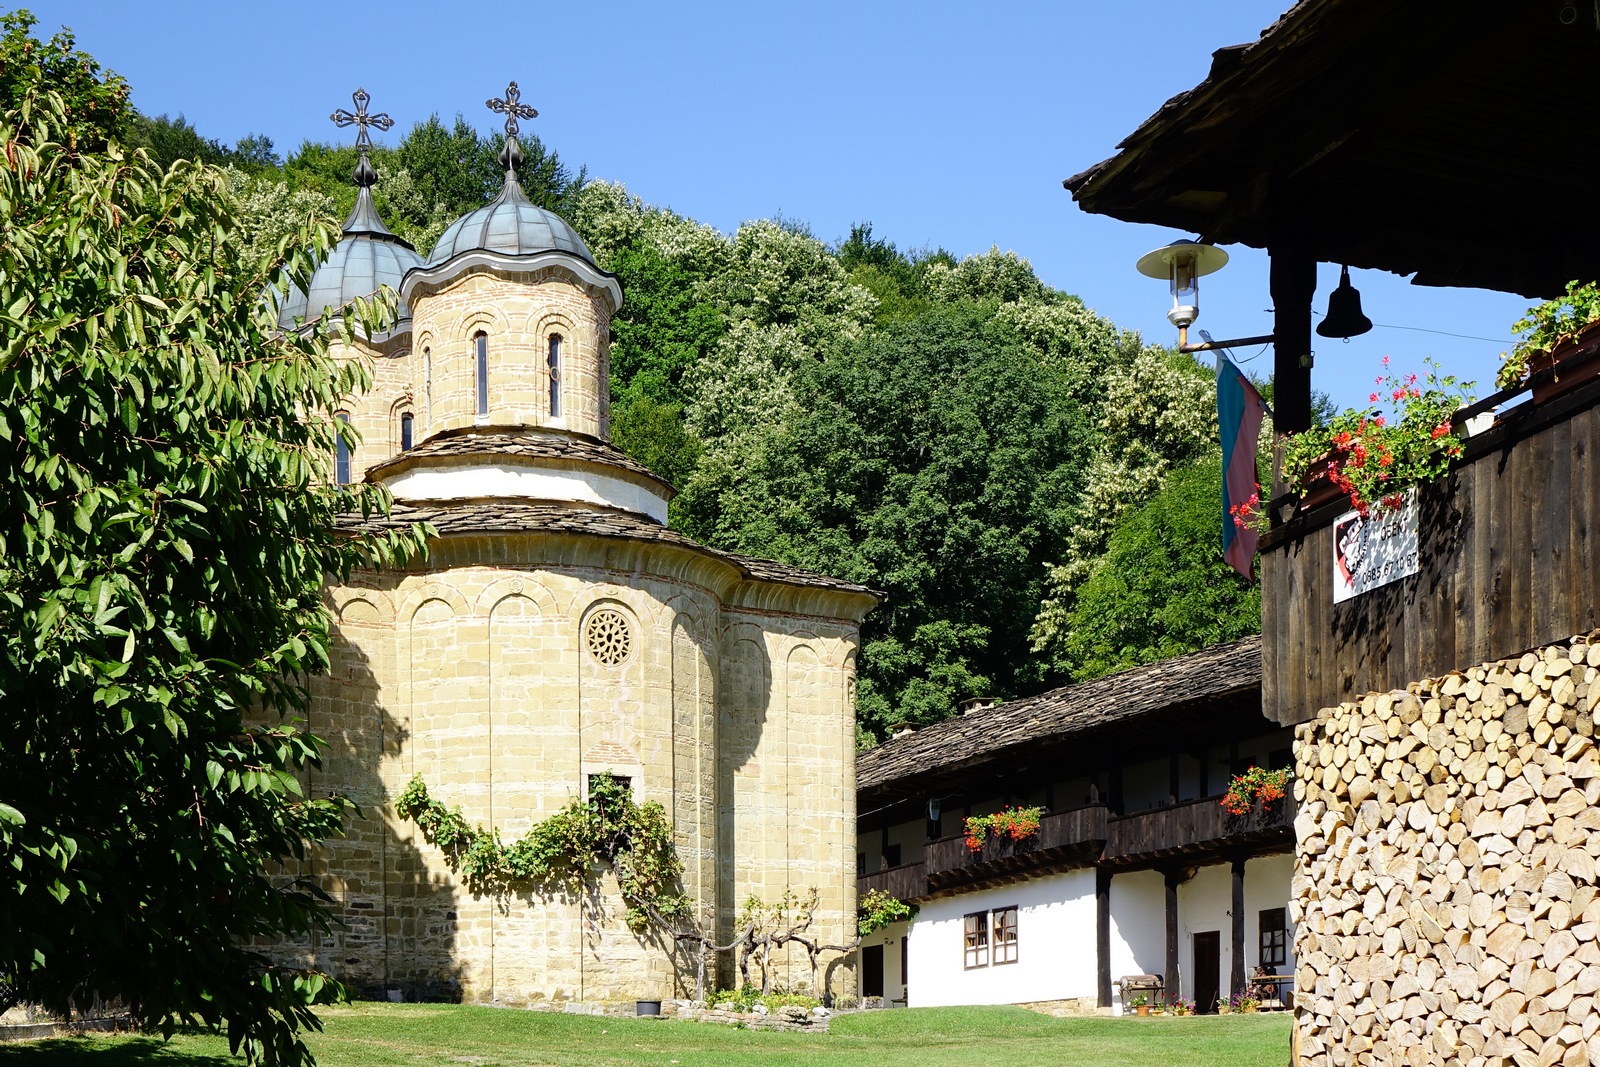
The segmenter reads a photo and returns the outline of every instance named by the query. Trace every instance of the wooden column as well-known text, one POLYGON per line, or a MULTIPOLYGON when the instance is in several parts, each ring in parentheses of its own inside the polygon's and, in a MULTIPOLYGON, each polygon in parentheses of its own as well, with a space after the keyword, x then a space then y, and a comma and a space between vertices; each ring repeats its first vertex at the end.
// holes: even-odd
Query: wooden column
POLYGON ((1169 805, 1177 805, 1180 790, 1180 774, 1179 753, 1176 747, 1172 746, 1169 750, 1169 805))
POLYGON ((1230 995, 1237 995, 1245 990, 1245 916, 1244 885, 1246 858, 1240 857, 1232 860, 1232 945, 1230 975, 1230 995))
POLYGON ((1270 291, 1274 306, 1274 430, 1279 435, 1301 432, 1309 428, 1311 420, 1311 383, 1312 303, 1316 286, 1316 261, 1302 235, 1293 228, 1281 227, 1269 243, 1270 269, 1270 291))
POLYGON ((1111 900, 1110 896, 1112 873, 1109 868, 1096 868, 1096 938, 1098 1006, 1105 1008, 1112 1007, 1112 986, 1110 952, 1111 900))
POLYGON ((1181 882, 1181 871, 1171 870, 1165 872, 1166 962, 1164 979, 1168 1003, 1178 999, 1180 992, 1178 906, 1178 888, 1181 882))
POLYGON ((1112 815, 1121 816, 1124 811, 1123 782, 1122 763, 1118 761, 1112 764, 1109 782, 1109 806, 1112 815))

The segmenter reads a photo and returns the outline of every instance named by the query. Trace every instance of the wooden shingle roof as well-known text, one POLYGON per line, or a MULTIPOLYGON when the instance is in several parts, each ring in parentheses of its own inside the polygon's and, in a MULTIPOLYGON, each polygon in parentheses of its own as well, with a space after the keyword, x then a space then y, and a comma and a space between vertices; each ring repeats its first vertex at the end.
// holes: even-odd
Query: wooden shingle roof
POLYGON ((1568 279, 1592 279, 1600 269, 1600 201, 1588 193, 1600 158, 1600 111, 1592 103, 1599 26, 1591 6, 1497 0, 1302 0, 1251 43, 1216 50, 1208 77, 1168 101, 1118 145, 1118 153, 1063 182, 1085 211, 1190 232, 1211 243, 1269 247, 1287 219, 1316 260, 1414 275, 1417 285, 1477 286, 1542 297, 1560 292, 1568 279))
POLYGON ((669 499, 675 492, 669 484, 623 451, 607 443, 586 435, 567 432, 557 433, 517 428, 490 428, 486 427, 440 434, 369 468, 369 480, 375 481, 404 469, 443 457, 508 457, 558 460, 589 465, 617 468, 648 479, 664 488, 669 499))
POLYGON ((1255 635, 1183 656, 987 708, 895 738, 860 754, 857 759, 858 796, 886 798, 915 793, 934 781, 949 781, 1001 765, 1025 761, 1043 750, 1098 735, 1119 727, 1138 728, 1143 720, 1165 720, 1177 714, 1215 704, 1253 703, 1258 715, 1261 674, 1261 638, 1255 635))

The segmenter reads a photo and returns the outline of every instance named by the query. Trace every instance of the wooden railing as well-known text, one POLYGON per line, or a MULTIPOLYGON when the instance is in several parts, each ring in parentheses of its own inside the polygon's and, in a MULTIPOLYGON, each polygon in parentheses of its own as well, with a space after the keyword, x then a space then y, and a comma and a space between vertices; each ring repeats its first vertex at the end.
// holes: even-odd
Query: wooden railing
POLYGON ((902 901, 910 900, 925 896, 929 893, 926 864, 921 861, 881 870, 857 878, 858 897, 871 890, 880 890, 902 901))
POLYGON ((945 838, 928 844, 925 851, 927 872, 930 883, 952 880, 950 876, 970 875, 981 876, 988 871, 1020 869, 1043 865, 1060 860, 1064 854, 1091 849, 1096 852, 1106 837, 1108 812, 1104 804, 1085 807, 1044 816, 1035 837, 1017 841, 1004 838, 987 840, 980 851, 974 852, 967 847, 964 836, 945 838))
POLYGON ((1264 809, 1259 805, 1246 815, 1231 815, 1222 808, 1219 795, 1108 820, 1104 859, 1108 861, 1126 861, 1187 853, 1198 853, 1284 837, 1292 844, 1296 808, 1292 798, 1286 797, 1264 809))

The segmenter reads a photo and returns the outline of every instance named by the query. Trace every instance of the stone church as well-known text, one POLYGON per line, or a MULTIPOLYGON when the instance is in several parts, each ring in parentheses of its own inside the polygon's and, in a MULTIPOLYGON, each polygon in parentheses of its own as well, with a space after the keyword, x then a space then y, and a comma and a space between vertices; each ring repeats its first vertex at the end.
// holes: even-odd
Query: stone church
MULTIPOLYGON (((278 306, 284 330, 388 286, 400 295, 397 324, 335 353, 371 361, 374 384, 342 413, 360 432, 360 445, 337 455, 336 478, 381 482, 396 500, 391 522, 429 521, 437 530, 427 560, 402 571, 364 574, 327 592, 337 621, 330 676, 316 680, 308 727, 331 745, 309 788, 348 795, 361 809, 344 836, 318 853, 311 872, 334 900, 339 926, 294 953, 370 994, 529 1005, 665 999, 692 991, 695 973, 659 943, 628 932, 614 878, 601 872, 598 892, 575 900, 526 885, 508 899, 471 894, 393 801, 418 773, 434 797, 511 841, 585 792, 594 775, 611 774, 668 812, 696 920, 725 943, 747 897, 775 903, 786 890, 820 893, 815 931, 828 943, 852 940, 855 920, 854 677, 859 622, 877 600, 861 586, 701 546, 665 525, 673 488, 609 443, 609 326, 625 295, 567 222, 530 202, 518 182, 517 118, 533 116, 512 85, 491 107, 507 115, 504 186, 494 201, 451 224, 425 259, 384 225, 374 206, 367 125, 388 129, 387 116, 367 115, 365 92, 334 121, 358 127, 357 199, 339 242, 303 292, 293 291, 278 306)), ((811 982, 801 955, 789 963, 795 985, 811 982)))

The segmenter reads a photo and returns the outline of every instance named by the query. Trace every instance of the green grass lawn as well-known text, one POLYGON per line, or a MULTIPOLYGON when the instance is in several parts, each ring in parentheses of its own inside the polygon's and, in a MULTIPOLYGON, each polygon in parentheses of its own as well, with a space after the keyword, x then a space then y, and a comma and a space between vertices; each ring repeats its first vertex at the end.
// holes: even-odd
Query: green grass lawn
MULTIPOLYGON (((324 1011, 325 1032, 310 1041, 322 1067, 563 1067, 570 1065, 659 1065, 665 1067, 779 1067, 820 1064, 826 1067, 889 1067, 894 1064, 939 1067, 1101 1067, 1192 1065, 1196 1067, 1283 1067, 1288 1057, 1289 1019, 1285 1014, 1189 1018, 1058 1019, 1011 1007, 914 1009, 863 1013, 833 1020, 831 1034, 789 1034, 738 1030, 723 1026, 660 1020, 612 1019, 481 1007, 363 1003, 324 1011)), ((233 1067, 223 1038, 181 1035, 166 1043, 147 1037, 88 1037, 0 1047, 0 1067, 51 1067, 80 1064, 107 1067, 233 1067)))

